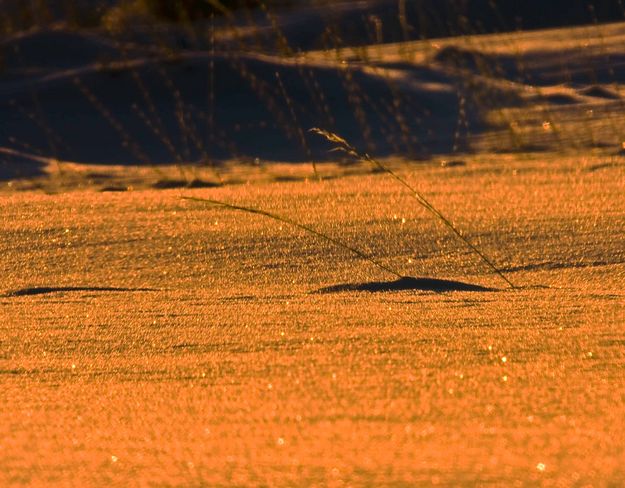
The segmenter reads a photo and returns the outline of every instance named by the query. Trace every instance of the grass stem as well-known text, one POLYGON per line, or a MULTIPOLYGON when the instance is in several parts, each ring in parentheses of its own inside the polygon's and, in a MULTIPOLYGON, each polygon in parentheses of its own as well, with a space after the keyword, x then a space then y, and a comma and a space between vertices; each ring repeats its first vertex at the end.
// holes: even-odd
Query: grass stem
POLYGON ((349 251, 383 270, 399 278, 403 276, 395 270, 384 264, 360 250, 350 246, 339 240, 308 226, 279 215, 271 213, 261 209, 237 205, 213 199, 194 197, 181 197, 185 200, 200 202, 222 207, 231 210, 240 211, 252 214, 264 216, 276 221, 296 227, 323 239, 332 243, 337 246, 349 251))
POLYGON ((357 150, 348 142, 344 139, 336 134, 318 128, 314 128, 309 130, 323 137, 327 140, 338 144, 334 151, 344 152, 357 159, 367 161, 388 174, 403 186, 408 189, 417 202, 436 217, 455 235, 466 245, 503 280, 512 288, 516 288, 514 284, 510 281, 480 249, 468 240, 449 218, 444 215, 437 209, 416 189, 400 176, 391 169, 376 159, 365 153, 361 153, 357 150))

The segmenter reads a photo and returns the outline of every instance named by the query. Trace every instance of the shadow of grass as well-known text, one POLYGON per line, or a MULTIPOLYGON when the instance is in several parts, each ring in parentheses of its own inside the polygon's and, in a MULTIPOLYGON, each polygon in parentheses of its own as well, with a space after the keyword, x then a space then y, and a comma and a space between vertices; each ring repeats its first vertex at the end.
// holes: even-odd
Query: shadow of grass
POLYGON ((374 281, 354 284, 342 284, 325 287, 315 291, 314 293, 335 293, 349 291, 381 292, 404 291, 429 291, 442 293, 443 292, 480 292, 497 291, 497 289, 485 287, 453 280, 447 280, 431 278, 418 278, 406 276, 392 281, 386 281, 378 282, 374 281))
POLYGON ((128 292, 151 291, 159 291, 151 288, 134 288, 112 287, 100 287, 78 286, 67 286, 65 287, 35 287, 25 288, 8 292, 3 296, 8 297, 31 296, 67 292, 128 292))

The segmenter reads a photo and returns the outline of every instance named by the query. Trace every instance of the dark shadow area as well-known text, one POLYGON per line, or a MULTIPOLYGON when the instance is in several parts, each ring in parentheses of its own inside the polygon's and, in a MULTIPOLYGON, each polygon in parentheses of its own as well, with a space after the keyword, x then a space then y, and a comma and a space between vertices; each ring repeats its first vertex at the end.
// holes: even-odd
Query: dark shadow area
MULTIPOLYGON (((550 2, 495 2, 487 0, 425 0, 413 1, 381 0, 332 2, 312 1, 273 3, 275 26, 261 9, 239 11, 230 18, 215 19, 216 38, 207 35, 207 19, 190 19, 189 24, 131 25, 115 35, 102 29, 76 29, 36 22, 38 29, 12 32, 0 40, 0 121, 0 180, 43 176, 48 160, 108 165, 217 164, 224 160, 302 162, 336 160, 331 144, 307 131, 316 126, 338 134, 360 150, 378 158, 399 154, 414 161, 457 151, 471 152, 471 139, 494 127, 490 112, 512 107, 550 105, 556 108, 585 102, 581 96, 618 101, 620 93, 607 87, 625 78, 625 55, 581 50, 531 52, 528 56, 496 54, 451 45, 434 51, 426 62, 368 60, 366 54, 343 52, 341 59, 303 61, 290 55, 307 49, 383 43, 415 39, 589 23, 625 19, 625 12, 618 1, 554 0, 550 2), (542 87, 565 83, 568 91, 533 98, 508 80, 542 87)), ((32 15, 38 18, 62 19, 62 1, 47 2, 49 14, 32 15)), ((18 10, 26 3, 12 0, 2 5, 7 11, 18 10)), ((104 10, 118 3, 114 0, 96 2, 104 10)), ((182 187, 182 182, 164 182, 165 187, 182 187)), ((72 4, 88 6, 87 0, 72 0, 72 4)))
POLYGON ((108 185, 103 187, 98 191, 103 192, 124 192, 129 191, 129 187, 128 186, 118 185, 108 185))
POLYGON ((403 277, 393 281, 370 282, 351 284, 341 284, 322 288, 314 292, 324 294, 351 291, 380 292, 407 291, 429 291, 441 293, 446 292, 482 292, 497 291, 497 289, 485 287, 453 280, 449 280, 430 278, 403 277))
MULTIPOLYGON (((0 127, 0 146, 29 153, 38 153, 61 160, 95 164, 165 164, 195 162, 206 164, 226 159, 297 162, 323 161, 336 158, 336 154, 328 152, 333 146, 318 136, 308 133, 308 128, 319 127, 338 133, 354 145, 376 156, 403 154, 414 156, 452 151, 459 110, 455 76, 429 67, 420 67, 420 73, 406 73, 411 77, 434 80, 448 89, 434 91, 373 73, 358 65, 327 66, 294 64, 282 59, 242 55, 232 56, 195 53, 171 59, 161 57, 138 59, 123 67, 94 66, 58 72, 13 83, 0 81, 0 115, 5 121, 0 127)), ((471 113, 471 128, 479 131, 481 114, 471 113)), ((497 90, 490 88, 491 99, 497 90)))
MULTIPOLYGON (((329 24, 345 42, 353 45, 375 41, 396 42, 411 39, 443 37, 473 33, 501 32, 522 29, 535 29, 623 20, 623 3, 619 0, 522 0, 408 0, 403 2, 393 0, 273 0, 221 0, 220 4, 232 10, 227 19, 217 19, 224 24, 231 22, 239 28, 245 27, 250 21, 257 25, 271 25, 271 19, 257 6, 262 3, 282 28, 282 35, 296 50, 318 47, 329 24), (248 7, 246 12, 237 11, 236 7, 248 7)), ((153 0, 147 1, 117 0, 2 0, 4 23, 9 27, 25 29, 61 21, 71 25, 90 26, 101 24, 107 13, 120 6, 143 5, 145 11, 158 20, 176 23, 184 19, 201 20, 220 10, 210 7, 211 2, 204 0, 153 0)), ((275 35, 267 28, 265 43, 276 45, 275 35)), ((254 34, 262 41, 262 32, 254 34)))
POLYGON ((384 43, 472 34, 492 33, 580 25, 623 20, 625 16, 622 2, 618 0, 544 0, 503 1, 483 0, 410 0, 404 2, 393 0, 371 0, 365 1, 342 2, 330 8, 322 6, 312 7, 306 17, 285 26, 284 35, 295 48, 304 49, 325 47, 323 41, 328 25, 333 29, 335 38, 340 38, 345 45, 359 45, 380 42, 384 43))
POLYGON ((613 162, 607 162, 605 163, 601 163, 592 165, 585 169, 585 171, 591 173, 602 170, 625 166, 624 165, 623 163, 613 162))
POLYGON ((588 87, 580 90, 579 89, 579 93, 584 96, 596 98, 600 98, 610 100, 618 100, 621 98, 620 95, 613 90, 601 85, 592 85, 588 87))
MULTIPOLYGON (((339 47, 390 43, 414 40, 516 31, 620 21, 625 19, 625 12, 620 0, 526 0, 520 1, 464 0, 353 0, 331 1, 327 0, 281 0, 264 2, 269 6, 270 17, 258 8, 244 13, 236 12, 228 19, 217 19, 217 26, 223 30, 244 32, 254 25, 253 32, 237 36, 234 41, 230 35, 216 41, 219 47, 232 48, 243 43, 255 49, 270 52, 282 52, 287 48, 294 52, 339 47), (274 28, 279 25, 279 32, 274 28)), ((168 30, 170 41, 182 46, 194 45, 194 40, 180 29, 176 31, 168 30)), ((145 33, 139 31, 127 33, 130 39, 144 41, 145 33)))
POLYGON ((508 267, 501 270, 507 273, 510 273, 522 271, 550 270, 565 269, 578 269, 599 267, 625 264, 625 261, 617 260, 610 261, 606 260, 593 260, 595 261, 581 262, 569 262, 565 263, 561 262, 554 262, 550 261, 510 267, 508 267))
POLYGON ((18 158, 0 153, 0 181, 27 178, 31 178, 46 175, 45 164, 39 161, 34 161, 26 159, 18 158))
POLYGON ((179 179, 161 179, 150 186, 155 189, 160 189, 197 188, 216 188, 222 186, 222 184, 215 182, 211 182, 198 179, 194 179, 190 181, 179 179))
POLYGON ((27 296, 42 295, 54 293, 73 292, 139 292, 158 291, 157 289, 147 288, 135 288, 111 287, 67 286, 69 287, 35 287, 25 288, 8 292, 3 296, 8 297, 14 297, 27 296))

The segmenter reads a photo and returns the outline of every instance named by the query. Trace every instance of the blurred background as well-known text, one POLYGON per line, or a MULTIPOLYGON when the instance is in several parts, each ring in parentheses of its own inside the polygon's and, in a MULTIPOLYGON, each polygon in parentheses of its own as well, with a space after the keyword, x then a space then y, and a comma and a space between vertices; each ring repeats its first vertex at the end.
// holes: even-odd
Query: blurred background
POLYGON ((308 133, 312 126, 334 131, 374 156, 398 156, 415 162, 437 155, 487 151, 561 151, 618 147, 623 140, 621 79, 625 76, 625 55, 620 27, 601 27, 625 19, 624 0, 363 0, 343 1, 309 0, 0 0, 0 179, 46 174, 52 160, 111 165, 199 165, 216 168, 223 163, 310 162, 337 159, 329 145, 308 133), (534 32, 539 29, 580 25, 589 27, 581 34, 566 30, 494 41, 484 34, 534 32))
MULTIPOLYGON (((75 26, 120 25, 135 22, 189 22, 215 15, 262 7, 278 12, 298 10, 312 12, 316 10, 327 16, 345 14, 355 16, 350 19, 359 24, 362 16, 378 16, 383 22, 384 41, 426 38, 481 32, 496 32, 520 29, 531 29, 623 20, 625 16, 623 0, 526 0, 522 1, 502 0, 370 0, 348 1, 312 0, 26 0, 1 0, 0 4, 3 14, 0 20, 1 32, 8 33, 61 21, 75 26)), ((361 30, 363 41, 368 40, 366 31, 361 30)))

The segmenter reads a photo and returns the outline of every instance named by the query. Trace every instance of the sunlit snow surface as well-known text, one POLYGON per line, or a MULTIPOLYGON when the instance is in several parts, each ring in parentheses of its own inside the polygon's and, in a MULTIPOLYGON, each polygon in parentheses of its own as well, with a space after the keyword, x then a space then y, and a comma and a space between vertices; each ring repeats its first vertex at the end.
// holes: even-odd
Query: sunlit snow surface
POLYGON ((0 484, 125 485, 129 483, 184 485, 338 485, 342 480, 357 485, 494 482, 618 484, 623 479, 625 394, 624 355, 625 284, 625 198, 622 166, 595 170, 583 159, 538 160, 476 161, 458 168, 401 166, 397 169, 420 188, 493 258, 520 289, 510 291, 384 174, 350 176, 328 181, 271 182, 194 190, 143 190, 123 193, 71 192, 51 196, 32 192, 8 192, 0 196, 2 268, 0 390, 0 484), (298 220, 368 252, 407 275, 453 279, 498 289, 480 292, 379 291, 351 290, 316 293, 321 287, 394 280, 366 262, 303 232, 257 217, 179 200, 185 194, 259 206, 298 220))
POLYGON ((368 51, 312 52, 289 58, 248 53, 238 56, 193 52, 169 61, 138 51, 128 60, 98 36, 75 43, 75 32, 38 33, 5 41, 20 46, 21 59, 7 56, 0 94, 0 486, 419 486, 424 485, 619 486, 625 478, 625 162, 622 156, 624 25, 371 47, 368 51), (367 164, 346 162, 306 131, 310 152, 319 155, 316 177, 296 130, 311 124, 330 130, 318 92, 299 90, 314 79, 323 85, 337 130, 364 151, 371 142, 385 164, 417 189, 517 285, 512 290, 394 180, 367 164), (186 200, 185 196, 215 199, 272 212, 328 235, 397 271, 392 276, 345 249, 281 222, 186 200), (215 113, 221 117, 220 154, 204 158, 199 140, 207 134, 207 67, 212 61, 226 76, 215 81, 215 113), (270 98, 280 104, 276 114, 251 89, 232 102, 245 86, 242 68, 270 84, 270 98), (345 77, 352 77, 371 130, 367 138, 345 96, 345 77), (29 59, 43 44, 51 48, 50 57, 29 59), (73 56, 61 65, 53 47, 73 56), (236 128, 242 113, 250 124, 236 128), (100 64, 88 63, 96 50, 100 64), (290 140, 279 130, 295 130, 290 140))

